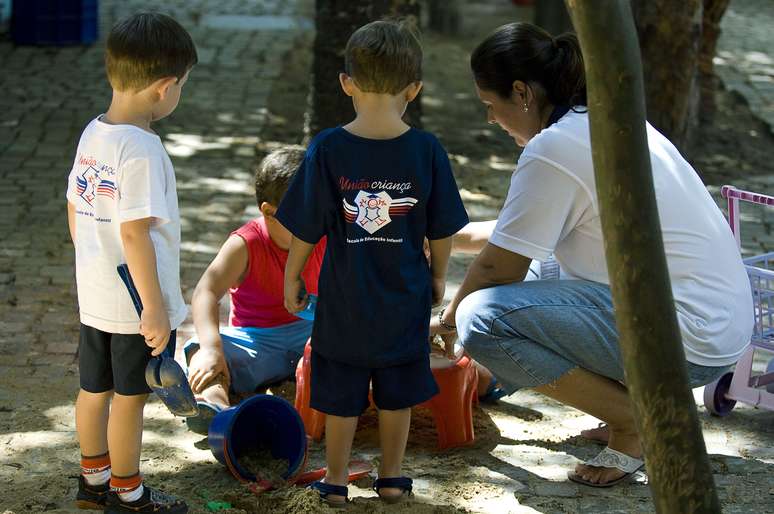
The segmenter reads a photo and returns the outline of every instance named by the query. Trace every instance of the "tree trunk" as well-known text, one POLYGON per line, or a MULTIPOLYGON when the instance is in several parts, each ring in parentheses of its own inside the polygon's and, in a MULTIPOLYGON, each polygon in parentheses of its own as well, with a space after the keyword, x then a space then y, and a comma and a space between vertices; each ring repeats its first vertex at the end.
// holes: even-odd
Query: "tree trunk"
MULTIPOLYGON (((370 22, 389 16, 407 17, 414 16, 417 23, 419 18, 419 0, 316 0, 316 33, 313 50, 314 54, 310 96, 310 104, 305 131, 308 139, 326 128, 348 123, 355 117, 351 98, 345 95, 341 89, 338 77, 339 73, 344 71, 344 49, 349 38, 356 29, 370 22)), ((408 106, 404 119, 413 126, 421 127, 421 95, 408 106)))
POLYGON ((698 66, 700 90, 700 118, 705 122, 712 122, 716 108, 715 95, 717 89, 718 79, 714 72, 713 60, 716 54, 717 44, 721 32, 720 21, 728 6, 730 0, 704 0, 702 32, 698 66))
POLYGON ((558 35, 565 32, 572 31, 573 27, 569 14, 565 5, 564 0, 539 0, 535 5, 535 24, 541 27, 553 35, 558 35))
POLYGON ((657 209, 646 132, 642 72, 635 30, 628 2, 601 0, 594 2, 567 0, 584 55, 587 80, 592 151, 605 247, 626 378, 643 447, 655 507, 658 513, 720 513, 720 508, 692 394, 688 386, 684 352, 674 306, 657 209))
POLYGON ((702 26, 703 0, 633 0, 633 8, 642 56, 648 120, 680 149, 685 152, 689 151, 694 129, 698 126, 699 91, 697 69, 702 26))
POLYGON ((451 35, 458 34, 461 26, 461 0, 427 0, 428 18, 428 25, 429 29, 442 34, 451 35))

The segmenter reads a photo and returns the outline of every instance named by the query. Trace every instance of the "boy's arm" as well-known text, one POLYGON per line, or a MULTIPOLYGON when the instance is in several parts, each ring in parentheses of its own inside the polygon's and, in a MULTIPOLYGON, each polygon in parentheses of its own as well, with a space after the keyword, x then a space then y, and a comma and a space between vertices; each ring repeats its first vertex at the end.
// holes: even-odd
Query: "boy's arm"
POLYGON ((301 240, 293 236, 291 239, 290 247, 285 269, 284 284, 284 301, 286 309, 292 314, 300 311, 305 307, 307 302, 306 295, 301 296, 302 288, 304 285, 301 278, 301 274, 309 257, 314 249, 314 245, 301 240))
POLYGON ((480 253, 486 245, 496 225, 497 220, 488 220, 490 221, 472 222, 461 229, 458 233, 453 236, 453 251, 463 253, 480 253))
POLYGON ((143 304, 143 310, 141 314, 140 332, 144 337, 147 345, 154 348, 152 355, 157 356, 164 350, 169 340, 171 330, 168 316, 161 291, 157 273, 157 266, 155 250, 150 235, 150 228, 153 218, 145 218, 121 223, 120 233, 128 267, 138 291, 143 304))
POLYGON ((448 264, 452 246, 452 242, 453 236, 441 239, 429 240, 430 258, 430 266, 432 277, 432 305, 435 306, 439 305, 443 299, 445 292, 445 287, 448 264))
POLYGON ((226 241, 197 284, 192 299, 192 310, 193 320, 199 343, 199 349, 193 356, 189 365, 189 381, 194 393, 199 393, 222 373, 227 383, 223 386, 227 388, 230 381, 230 375, 223 351, 219 328, 219 303, 229 288, 239 285, 248 268, 248 250, 244 241, 240 236, 232 235, 226 241))
POLYGON ((75 207, 69 200, 67 203, 67 207, 68 225, 69 231, 73 245, 75 242, 75 232, 76 222, 75 215, 76 217, 75 211, 75 207))

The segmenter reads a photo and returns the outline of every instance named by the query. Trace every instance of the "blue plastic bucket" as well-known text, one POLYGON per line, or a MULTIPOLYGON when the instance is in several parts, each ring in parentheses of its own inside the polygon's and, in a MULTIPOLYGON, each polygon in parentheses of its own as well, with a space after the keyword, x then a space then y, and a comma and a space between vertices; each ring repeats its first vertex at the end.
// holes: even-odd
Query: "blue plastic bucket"
POLYGON ((273 457, 277 459, 285 459, 289 462, 288 471, 281 476, 288 481, 302 471, 305 464, 307 452, 307 441, 303 423, 298 413, 290 403, 280 397, 261 394, 246 399, 238 405, 227 409, 217 414, 212 421, 209 429, 208 440, 212 453, 218 461, 227 466, 233 475, 241 481, 259 481, 262 477, 257 477, 239 465, 239 458, 251 450, 264 447, 269 448, 273 457))

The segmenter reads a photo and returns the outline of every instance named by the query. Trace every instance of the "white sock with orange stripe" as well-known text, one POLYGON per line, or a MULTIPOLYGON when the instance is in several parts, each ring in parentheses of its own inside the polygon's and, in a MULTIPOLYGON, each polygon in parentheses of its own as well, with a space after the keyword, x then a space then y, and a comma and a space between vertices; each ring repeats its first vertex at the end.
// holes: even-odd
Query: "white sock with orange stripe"
POLYGON ((104 484, 110 479, 111 473, 111 465, 109 453, 96 456, 81 456, 81 472, 87 484, 92 485, 97 485, 104 484))
POLYGON ((144 489, 142 483, 142 476, 138 473, 128 477, 120 477, 112 475, 110 479, 110 486, 111 490, 117 493, 122 501, 127 502, 132 502, 138 500, 142 496, 144 489))

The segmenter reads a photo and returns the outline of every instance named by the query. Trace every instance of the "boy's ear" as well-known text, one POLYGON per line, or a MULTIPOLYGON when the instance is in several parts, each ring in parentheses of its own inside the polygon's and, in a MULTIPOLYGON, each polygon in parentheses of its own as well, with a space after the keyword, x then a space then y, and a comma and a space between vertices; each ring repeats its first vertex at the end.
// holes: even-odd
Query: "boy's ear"
POLYGON ((423 81, 417 81, 413 82, 407 86, 405 96, 406 101, 409 102, 413 101, 417 96, 421 90, 423 86, 423 81))
POLYGON ((348 74, 341 72, 343 73, 339 73, 339 79, 342 89, 347 96, 353 96, 354 90, 354 82, 352 78, 348 74))
POLYGON ((273 217, 277 210, 277 207, 267 202, 262 202, 259 206, 260 211, 264 217, 273 217))
POLYGON ((152 87, 158 96, 159 101, 163 101, 166 97, 169 92, 170 87, 177 83, 178 79, 175 77, 168 77, 157 80, 152 87))

